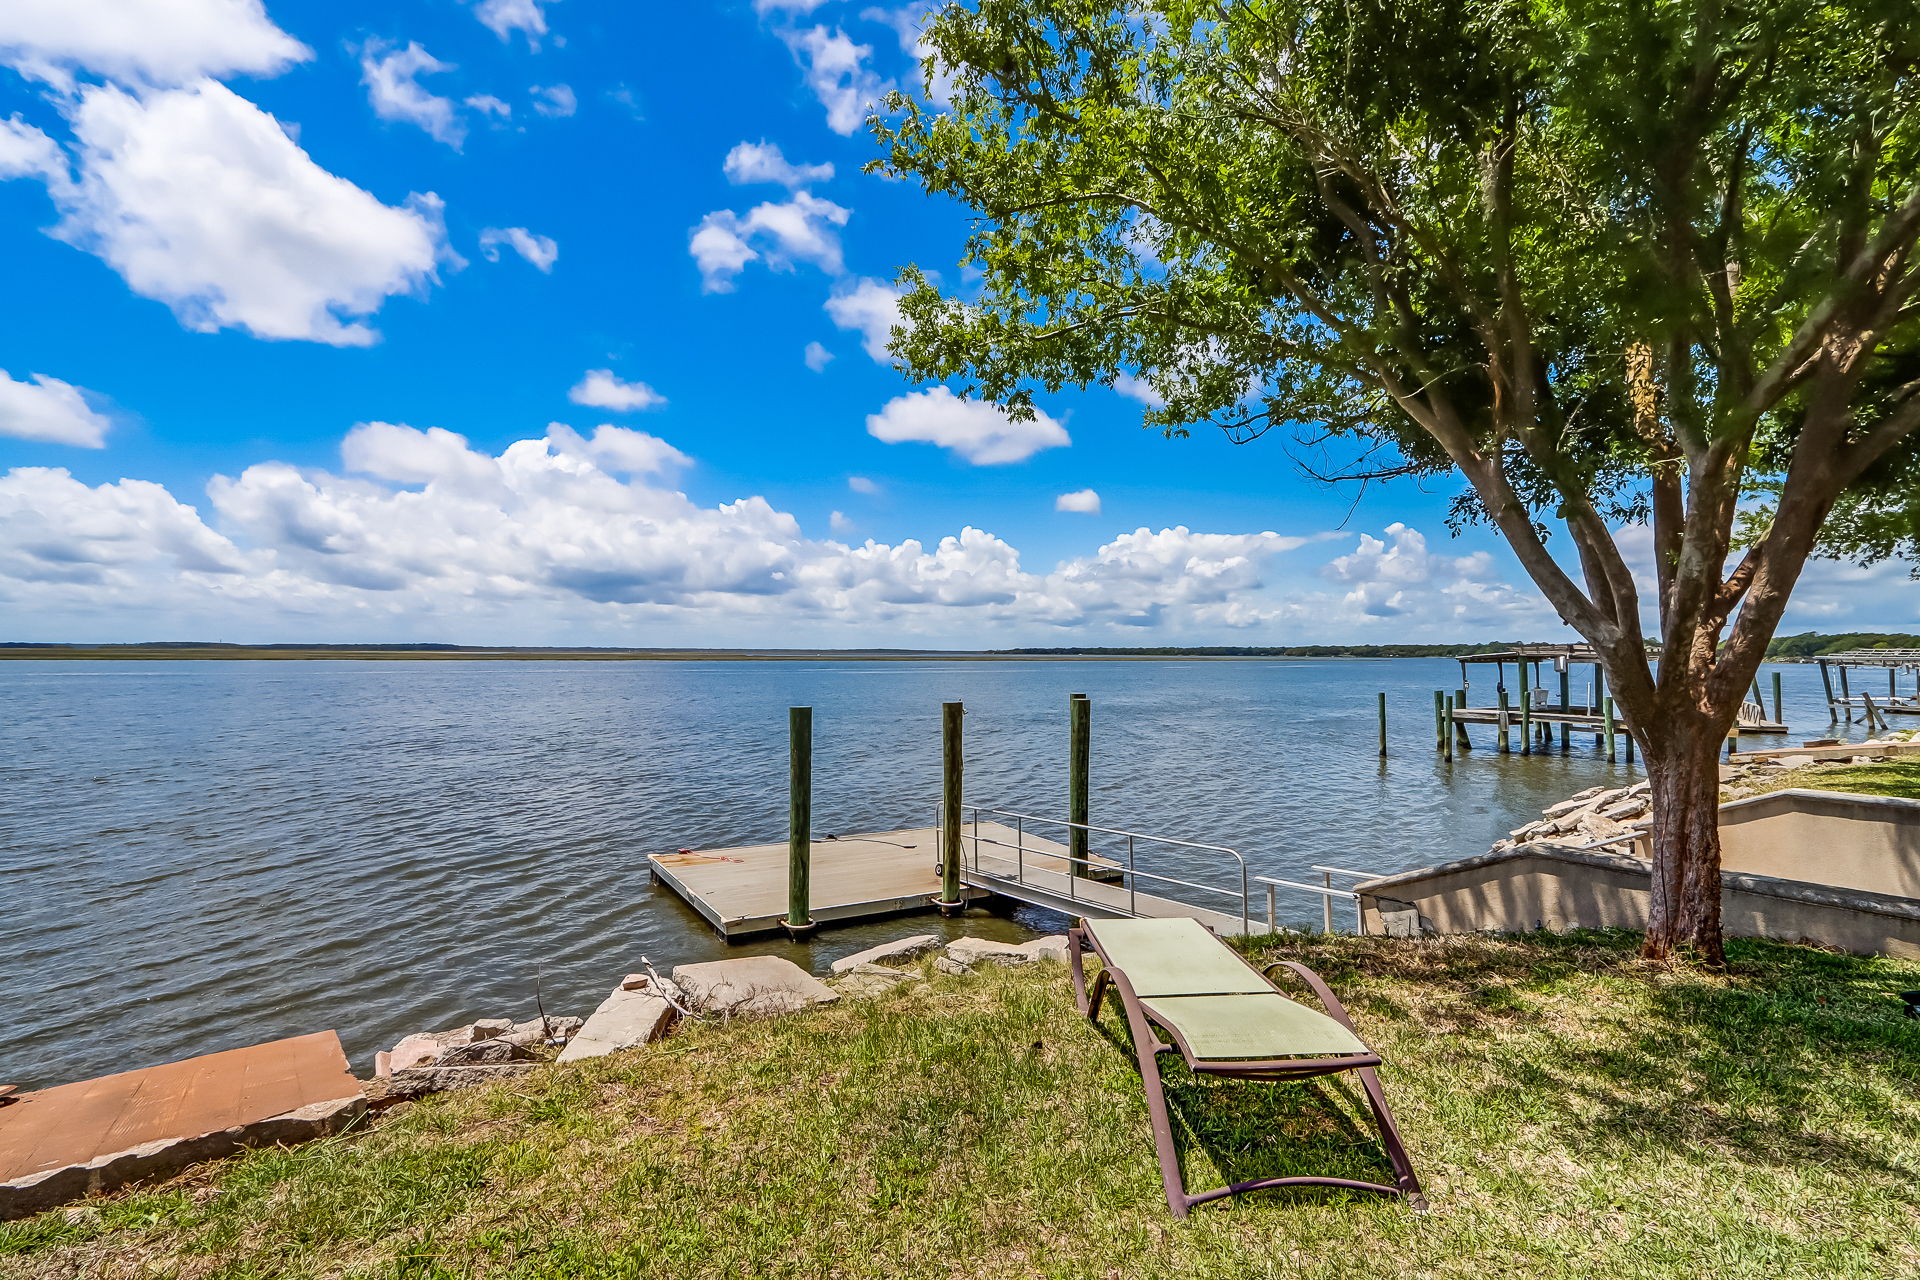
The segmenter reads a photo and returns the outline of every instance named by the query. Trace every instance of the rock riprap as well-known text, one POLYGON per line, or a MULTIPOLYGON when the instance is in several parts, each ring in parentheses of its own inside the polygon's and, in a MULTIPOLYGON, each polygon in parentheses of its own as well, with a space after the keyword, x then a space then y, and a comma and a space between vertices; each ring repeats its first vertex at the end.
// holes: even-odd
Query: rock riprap
POLYGON ((695 1013, 726 1018, 773 1015, 794 1012, 816 1004, 829 1003, 838 998, 837 993, 784 957, 764 955, 676 966, 670 976, 683 993, 685 1006, 695 1013))

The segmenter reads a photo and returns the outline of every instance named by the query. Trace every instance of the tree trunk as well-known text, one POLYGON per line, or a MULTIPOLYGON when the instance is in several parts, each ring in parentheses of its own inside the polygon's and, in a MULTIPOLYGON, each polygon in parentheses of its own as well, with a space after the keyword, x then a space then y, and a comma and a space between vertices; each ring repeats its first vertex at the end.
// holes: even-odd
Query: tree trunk
POLYGON ((1653 873, 1643 957, 1662 961, 1681 951, 1716 968, 1725 962, 1721 936, 1720 841, 1718 826, 1719 782, 1718 750, 1725 732, 1690 716, 1685 723, 1652 724, 1640 737, 1650 786, 1653 873))

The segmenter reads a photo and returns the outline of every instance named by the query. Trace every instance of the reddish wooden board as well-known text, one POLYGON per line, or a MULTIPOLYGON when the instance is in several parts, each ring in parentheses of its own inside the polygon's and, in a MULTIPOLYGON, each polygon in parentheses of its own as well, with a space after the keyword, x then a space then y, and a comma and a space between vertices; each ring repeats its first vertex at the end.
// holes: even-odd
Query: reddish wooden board
POLYGON ((21 1094, 17 1101, 0 1108, 0 1182, 50 1170, 74 1166, 154 1141, 195 1137, 271 1118, 317 1103, 355 1096, 359 1090, 335 1031, 325 1031, 21 1094))

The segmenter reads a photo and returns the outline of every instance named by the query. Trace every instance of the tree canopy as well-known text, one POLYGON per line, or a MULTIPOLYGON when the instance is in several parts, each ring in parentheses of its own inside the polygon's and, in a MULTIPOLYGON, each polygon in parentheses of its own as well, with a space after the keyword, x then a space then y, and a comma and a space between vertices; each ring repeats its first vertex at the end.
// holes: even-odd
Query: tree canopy
MULTIPOLYGON (((971 0, 942 7, 926 26, 928 93, 896 96, 874 129, 885 151, 876 168, 954 197, 978 213, 959 289, 912 267, 893 348, 912 377, 946 379, 1026 414, 1038 392, 1134 377, 1155 402, 1146 423, 1176 435, 1209 423, 1242 440, 1281 430, 1314 474, 1367 480, 1458 471, 1467 481, 1455 518, 1495 525, 1551 605, 1599 650, 1655 773, 1657 852, 1661 812, 1710 806, 1710 761, 1835 503, 1872 510, 1911 488, 1920 415, 1920 81, 1911 0, 1692 2, 1641 0, 971 0), (1658 617, 1658 665, 1646 661, 1644 608, 1658 617), (1771 498, 1735 542, 1740 514, 1771 498)), ((1705 832, 1685 894, 1717 929, 1717 842, 1705 832)))

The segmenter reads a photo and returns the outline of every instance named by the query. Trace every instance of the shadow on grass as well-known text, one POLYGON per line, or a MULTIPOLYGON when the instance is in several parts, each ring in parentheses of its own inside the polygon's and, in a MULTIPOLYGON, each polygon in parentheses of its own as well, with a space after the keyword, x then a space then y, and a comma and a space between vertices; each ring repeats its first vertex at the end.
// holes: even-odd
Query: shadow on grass
MULTIPOLYGON (((1189 1195, 1236 1183, 1281 1177, 1334 1177, 1392 1185, 1396 1178, 1362 1096, 1340 1074, 1288 1082, 1238 1080, 1192 1072, 1177 1051, 1160 1055, 1159 1067, 1189 1195)), ((1389 1197, 1335 1187, 1279 1187, 1256 1193, 1259 1199, 1310 1202, 1326 1200, 1385 1201, 1389 1197)), ((1138 1061, 1129 1027, 1111 1006, 1096 1025, 1097 1032, 1137 1070, 1138 1061)), ((1139 1136, 1143 1151, 1152 1159, 1152 1131, 1143 1113, 1139 1136)))
MULTIPOLYGON (((1569 1150, 1626 1159, 1651 1150, 1704 1160, 1818 1166, 1855 1176, 1905 1177, 1907 1165, 1886 1136, 1886 1112, 1913 1108, 1913 1088, 1920 1083, 1920 1021, 1907 1019, 1895 992, 1916 982, 1913 964, 1754 940, 1728 941, 1729 971, 1723 975, 1645 965, 1637 957, 1640 935, 1623 931, 1579 931, 1563 935, 1533 934, 1523 940, 1449 938, 1445 947, 1388 942, 1361 951, 1352 940, 1325 949, 1329 975, 1362 1022, 1385 1014, 1391 1034, 1404 1042, 1416 1035, 1463 1073, 1460 1082, 1543 1118, 1569 1150)), ((1404 1050, 1388 1062, 1414 1076, 1426 1066, 1404 1050)), ((1310 941, 1285 953, 1313 965, 1320 947, 1310 941)))

